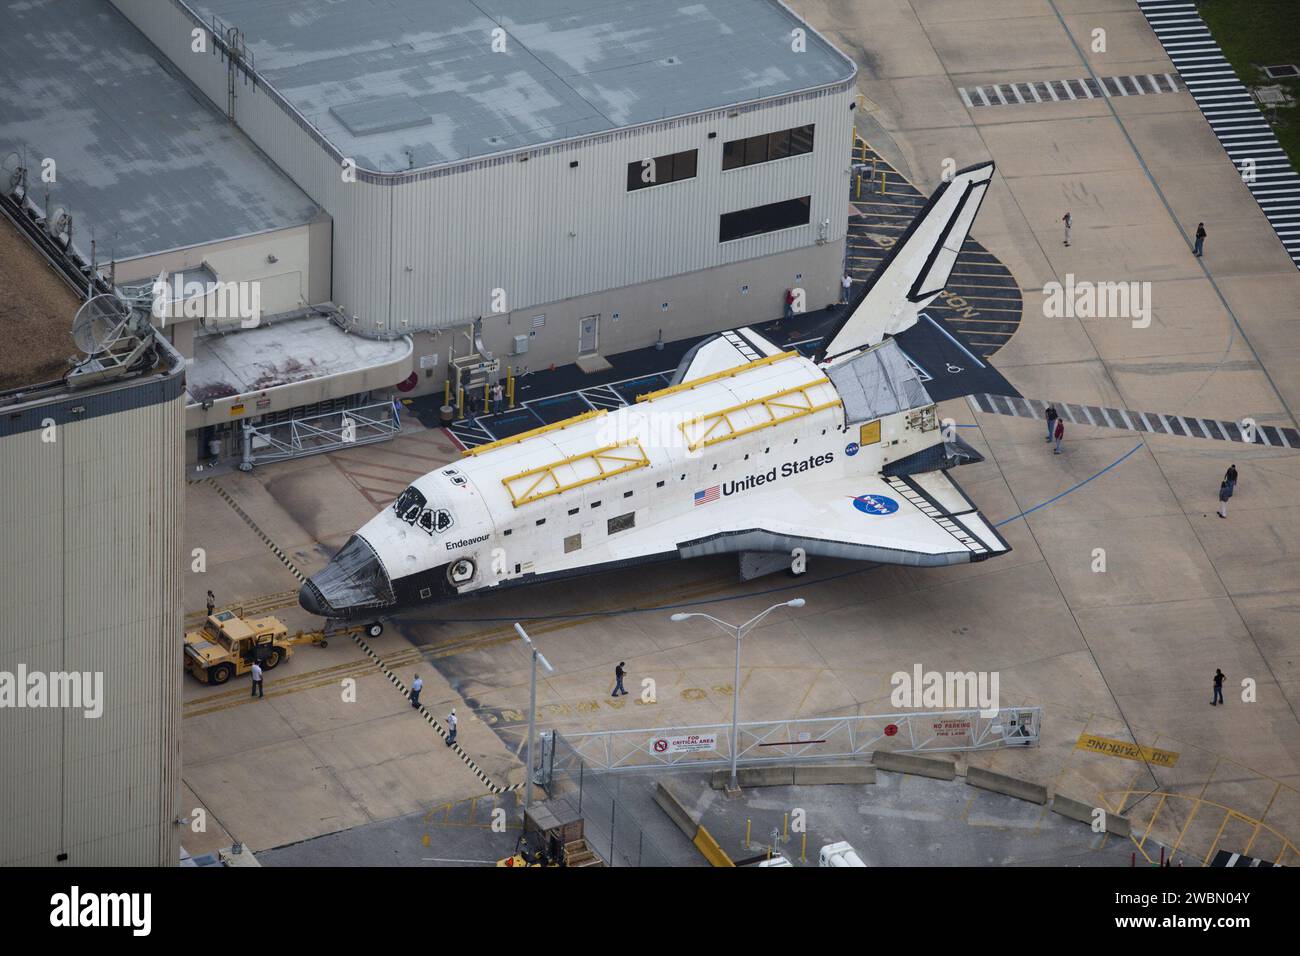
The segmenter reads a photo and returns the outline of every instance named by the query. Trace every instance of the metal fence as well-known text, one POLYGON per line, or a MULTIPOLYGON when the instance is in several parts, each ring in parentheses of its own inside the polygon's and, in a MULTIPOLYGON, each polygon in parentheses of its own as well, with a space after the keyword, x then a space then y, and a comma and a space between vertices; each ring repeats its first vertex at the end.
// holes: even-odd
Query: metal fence
MULTIPOLYGON (((976 751, 1038 744, 1042 711, 1039 707, 1001 708, 992 717, 983 716, 978 709, 800 719, 739 723, 737 737, 737 764, 752 765, 778 761, 864 757, 875 751, 920 752, 976 751)), ((565 741, 588 768, 605 772, 660 767, 701 767, 731 763, 731 727, 730 723, 671 728, 653 728, 570 734, 565 741)))
POLYGON ((246 422, 244 428, 244 450, 242 468, 246 471, 254 465, 295 458, 391 439, 400 432, 400 420, 393 402, 379 403, 275 423, 255 426, 246 422))
POLYGON ((672 865, 669 857, 646 831, 643 822, 649 814, 663 815, 657 807, 632 798, 632 794, 623 787, 624 780, 590 766, 559 732, 550 732, 543 748, 542 777, 547 787, 548 801, 566 801, 583 818, 585 838, 594 851, 610 866, 666 867, 672 865))

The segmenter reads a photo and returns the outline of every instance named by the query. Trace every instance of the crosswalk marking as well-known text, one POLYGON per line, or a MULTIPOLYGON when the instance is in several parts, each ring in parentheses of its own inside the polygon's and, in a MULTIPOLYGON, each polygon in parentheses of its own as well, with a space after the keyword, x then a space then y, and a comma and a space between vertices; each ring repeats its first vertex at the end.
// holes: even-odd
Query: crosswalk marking
MULTIPOLYGON (((1239 170, 1243 161, 1265 155, 1284 157, 1276 138, 1245 87, 1238 78, 1194 6, 1189 4, 1170 4, 1168 0, 1137 0, 1138 5, 1212 129, 1239 170)), ((1300 185, 1278 187, 1272 182, 1273 176, 1264 177, 1257 173, 1254 180, 1246 184, 1275 230, 1281 243, 1294 263, 1300 268, 1300 236, 1280 227, 1279 214, 1300 210, 1300 185)), ((1288 164, 1278 177, 1284 179, 1295 174, 1288 164)))
MULTIPOLYGON (((1240 443, 1246 443, 1241 427, 1235 422, 1106 407, 1054 402, 1054 406, 1062 418, 1073 424, 1087 424, 1092 426, 1240 443)), ((978 394, 967 397, 973 408, 986 413, 1030 419, 1043 419, 1048 402, 1042 400, 991 394, 978 394)), ((1295 428, 1256 424, 1250 443, 1269 447, 1300 448, 1300 433, 1295 428)))

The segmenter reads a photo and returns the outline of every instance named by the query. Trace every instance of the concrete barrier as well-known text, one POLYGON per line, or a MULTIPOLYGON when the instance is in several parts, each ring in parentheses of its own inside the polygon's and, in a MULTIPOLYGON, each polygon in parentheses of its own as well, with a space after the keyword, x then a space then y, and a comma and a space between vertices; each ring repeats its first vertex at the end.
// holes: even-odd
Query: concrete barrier
POLYGON ((657 783, 654 798, 655 802, 713 867, 734 867, 734 863, 708 831, 697 823, 693 817, 673 794, 661 783, 657 783))
POLYGON ((876 783, 876 769, 865 763, 810 763, 794 765, 794 784, 798 786, 821 785, 868 785, 876 783))
POLYGON ((1046 786, 976 767, 968 767, 966 781, 968 785, 1014 797, 1040 805, 1045 805, 1047 801, 1047 790, 1046 786))
MULTIPOLYGON (((1051 811, 1092 826, 1094 810, 1098 809, 1094 805, 1057 794, 1052 799, 1051 811)), ((1122 838, 1128 838, 1131 833, 1131 824, 1129 820, 1104 808, 1099 808, 1105 811, 1105 828, 1107 832, 1122 838)))
POLYGON ((696 847, 710 864, 715 867, 735 867, 734 863, 708 831, 704 826, 700 826, 693 842, 696 847))
POLYGON ((698 826, 688 811, 684 808, 673 794, 661 783, 657 783, 654 798, 655 803, 661 808, 688 839, 694 841, 697 835, 698 826))
POLYGON ((955 779, 956 771, 955 764, 949 760, 921 757, 913 754, 878 751, 872 754, 872 765, 877 769, 921 776, 950 781, 955 779))
MULTIPOLYGON (((794 768, 789 765, 784 766, 766 766, 737 768, 737 783, 743 788, 782 786, 792 786, 794 782, 794 768)), ((729 767, 713 771, 711 778, 711 787, 718 790, 725 789, 731 779, 729 767)))

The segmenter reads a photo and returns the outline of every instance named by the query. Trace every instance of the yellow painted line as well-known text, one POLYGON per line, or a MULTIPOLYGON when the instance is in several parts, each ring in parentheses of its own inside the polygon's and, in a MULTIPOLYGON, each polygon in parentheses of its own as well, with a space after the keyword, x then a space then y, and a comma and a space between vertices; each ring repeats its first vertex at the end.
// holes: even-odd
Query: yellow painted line
POLYGON ((1269 801, 1257 822, 1251 837, 1241 854, 1248 856, 1253 845, 1258 836, 1264 820, 1272 806, 1283 785, 1279 781, 1269 801))
POLYGON ((1213 855, 1228 821, 1232 815, 1231 811, 1225 812, 1223 820, 1217 833, 1209 848, 1203 861, 1203 866, 1208 866, 1209 860, 1213 855))
POLYGON ((1159 766, 1169 768, 1175 766, 1180 756, 1177 752, 1166 751, 1118 740, 1087 734, 1081 734, 1077 741, 1074 749, 1130 760, 1141 760, 1159 766))
POLYGON ((1139 843, 1139 847, 1143 847, 1155 824, 1156 819, 1163 808, 1167 799, 1167 794, 1162 794, 1159 801, 1148 822, 1147 826, 1139 843))

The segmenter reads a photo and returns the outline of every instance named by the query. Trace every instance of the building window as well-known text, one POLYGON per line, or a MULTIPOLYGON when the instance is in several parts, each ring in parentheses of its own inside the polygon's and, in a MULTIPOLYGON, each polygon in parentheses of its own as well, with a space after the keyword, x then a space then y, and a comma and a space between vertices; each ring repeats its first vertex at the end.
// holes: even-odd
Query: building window
POLYGON ((634 161, 627 164, 627 191, 633 191, 659 185, 696 178, 697 171, 697 149, 634 161))
POLYGON ((723 214, 720 218, 720 243, 746 237, 768 233, 798 226, 807 225, 810 221, 810 197, 806 196, 801 198, 779 202, 723 214))
POLYGON ((607 520, 607 534, 611 535, 634 527, 635 523, 635 512, 622 515, 607 520))
POLYGON ((812 152, 814 141, 814 124, 731 141, 724 143, 722 169, 729 170, 804 154, 812 152))
POLYGON ((564 550, 566 554, 580 549, 582 545, 581 533, 564 537, 564 550))

